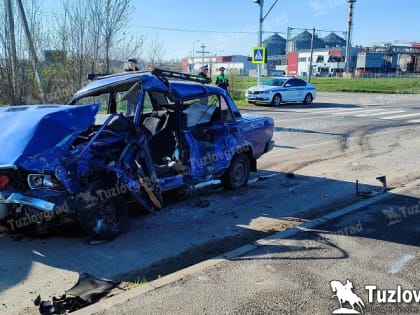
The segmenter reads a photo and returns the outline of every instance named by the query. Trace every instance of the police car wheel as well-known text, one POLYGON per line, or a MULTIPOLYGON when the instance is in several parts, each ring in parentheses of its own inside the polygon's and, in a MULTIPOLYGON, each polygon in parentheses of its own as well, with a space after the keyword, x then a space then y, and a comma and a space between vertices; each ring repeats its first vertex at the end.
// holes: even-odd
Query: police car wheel
POLYGON ((280 106, 280 105, 282 101, 282 99, 281 94, 278 93, 273 96, 271 104, 274 106, 280 106))
POLYGON ((308 93, 305 97, 304 100, 304 104, 308 104, 312 103, 313 99, 313 98, 312 94, 308 93))

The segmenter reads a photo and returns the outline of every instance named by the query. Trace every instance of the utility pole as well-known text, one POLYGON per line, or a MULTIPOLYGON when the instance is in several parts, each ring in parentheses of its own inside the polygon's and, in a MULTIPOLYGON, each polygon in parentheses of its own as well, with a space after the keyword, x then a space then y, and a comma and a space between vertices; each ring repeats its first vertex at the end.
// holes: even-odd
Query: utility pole
POLYGON ((16 44, 14 26, 14 21, 12 9, 11 0, 6 0, 5 5, 6 3, 6 18, 7 16, 9 31, 8 29, 9 41, 9 57, 11 61, 10 65, 11 73, 11 80, 10 84, 11 88, 12 103, 15 104, 17 103, 16 94, 15 95, 16 89, 15 85, 16 83, 16 75, 17 61, 16 44))
POLYGON ((313 28, 312 32, 311 45, 310 56, 310 60, 308 72, 308 82, 310 82, 312 74, 313 55, 314 45, 315 32, 315 28, 313 28))
POLYGON ((357 2, 355 0, 346 0, 349 4, 348 24, 347 38, 346 43, 346 49, 345 66, 345 70, 348 74, 351 70, 350 60, 351 58, 351 39, 352 23, 353 17, 352 19, 353 11, 353 3, 357 2))
POLYGON ((294 51, 294 47, 292 50, 291 43, 291 33, 293 29, 294 28, 288 27, 287 30, 286 48, 285 51, 286 55, 287 71, 287 75, 289 75, 289 52, 294 51))
POLYGON ((37 68, 39 63, 35 49, 30 32, 27 21, 23 6, 21 0, 17 0, 18 8, 22 21, 25 33, 29 46, 32 56, 32 62, 34 74, 40 90, 40 94, 42 102, 45 103, 43 90, 41 81, 39 73, 37 68))
POLYGON ((202 57, 202 65, 204 65, 205 61, 204 63, 204 58, 205 54, 209 54, 211 52, 205 51, 206 46, 202 43, 201 47, 200 45, 201 51, 197 51, 197 53, 201 53, 202 57))
POLYGON ((286 46, 285 53, 286 51, 286 56, 288 55, 289 51, 292 51, 289 46, 290 46, 291 32, 294 29, 290 27, 287 28, 286 46))

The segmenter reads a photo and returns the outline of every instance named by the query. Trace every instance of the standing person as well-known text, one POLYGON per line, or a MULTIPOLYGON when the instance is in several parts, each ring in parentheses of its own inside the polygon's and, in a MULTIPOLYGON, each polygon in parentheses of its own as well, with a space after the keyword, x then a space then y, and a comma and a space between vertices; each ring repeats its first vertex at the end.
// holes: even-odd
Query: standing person
POLYGON ((221 88, 227 91, 228 91, 229 82, 228 78, 224 73, 225 69, 224 67, 220 67, 219 69, 220 73, 217 77, 216 81, 216 85, 221 88))
POLYGON ((197 75, 204 80, 203 81, 211 80, 207 83, 210 83, 211 81, 212 80, 208 77, 208 72, 209 70, 208 65, 203 65, 205 66, 200 67, 200 73, 197 75))
POLYGON ((139 71, 139 68, 137 66, 137 60, 133 58, 129 58, 131 59, 128 59, 128 68, 124 70, 127 71, 139 71))

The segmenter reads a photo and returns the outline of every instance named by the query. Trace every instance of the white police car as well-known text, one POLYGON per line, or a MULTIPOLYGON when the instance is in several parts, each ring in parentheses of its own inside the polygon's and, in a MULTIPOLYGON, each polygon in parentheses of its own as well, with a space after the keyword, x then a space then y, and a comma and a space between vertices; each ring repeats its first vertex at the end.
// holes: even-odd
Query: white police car
POLYGON ((254 86, 248 89, 245 93, 245 98, 248 103, 253 104, 270 104, 274 106, 278 106, 282 103, 289 102, 302 102, 309 105, 316 97, 316 89, 314 85, 300 78, 279 77, 275 77, 270 80, 264 82, 260 85, 254 86))

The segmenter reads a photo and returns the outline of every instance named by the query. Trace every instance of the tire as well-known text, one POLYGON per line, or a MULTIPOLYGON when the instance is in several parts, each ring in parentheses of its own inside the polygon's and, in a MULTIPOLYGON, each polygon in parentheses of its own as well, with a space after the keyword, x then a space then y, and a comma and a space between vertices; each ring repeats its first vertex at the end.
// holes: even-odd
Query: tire
POLYGON ((227 189, 234 190, 247 185, 250 174, 250 161, 248 157, 244 152, 239 154, 235 155, 231 162, 229 167, 225 174, 223 175, 221 180, 223 186, 227 189))
POLYGON ((304 104, 308 104, 312 103, 313 99, 313 98, 312 94, 309 93, 307 94, 306 95, 303 102, 304 104))
POLYGON ((280 106, 280 105, 282 101, 282 99, 281 94, 278 93, 274 95, 272 99, 271 105, 276 106, 280 106))
POLYGON ((79 194, 77 205, 77 214, 79 222, 83 230, 89 235, 95 239, 107 240, 115 238, 118 235, 125 229, 128 222, 128 208, 121 193, 116 193, 115 185, 104 185, 102 181, 94 181, 89 187, 85 193, 79 194))

